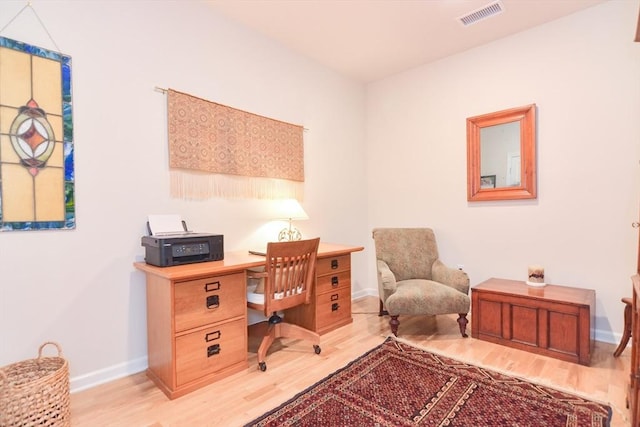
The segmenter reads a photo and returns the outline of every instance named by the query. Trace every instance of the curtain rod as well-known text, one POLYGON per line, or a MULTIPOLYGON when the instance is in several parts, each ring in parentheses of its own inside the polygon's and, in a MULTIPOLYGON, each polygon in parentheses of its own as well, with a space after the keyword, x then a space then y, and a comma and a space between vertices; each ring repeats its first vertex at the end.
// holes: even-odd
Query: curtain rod
MULTIPOLYGON (((168 89, 159 87, 160 86, 155 86, 154 89, 157 92, 165 94, 168 92, 168 89)), ((303 131, 308 131, 309 129, 305 127, 303 127, 303 131)))

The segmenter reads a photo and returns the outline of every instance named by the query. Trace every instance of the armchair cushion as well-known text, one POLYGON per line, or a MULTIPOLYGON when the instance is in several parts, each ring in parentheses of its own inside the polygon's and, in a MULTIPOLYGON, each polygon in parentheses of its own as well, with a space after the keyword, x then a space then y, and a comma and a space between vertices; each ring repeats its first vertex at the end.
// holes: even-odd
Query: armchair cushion
POLYGON ((428 314, 433 315, 455 313, 468 313, 470 305, 470 300, 468 296, 451 287, 431 280, 417 279, 410 279, 398 282, 397 283, 396 291, 387 298, 385 304, 389 314, 394 315, 402 314, 411 315, 421 315, 428 314))
POLYGON ((260 285, 252 284, 247 285, 247 302, 258 305, 264 305, 265 301, 264 289, 261 290, 256 288, 260 285))

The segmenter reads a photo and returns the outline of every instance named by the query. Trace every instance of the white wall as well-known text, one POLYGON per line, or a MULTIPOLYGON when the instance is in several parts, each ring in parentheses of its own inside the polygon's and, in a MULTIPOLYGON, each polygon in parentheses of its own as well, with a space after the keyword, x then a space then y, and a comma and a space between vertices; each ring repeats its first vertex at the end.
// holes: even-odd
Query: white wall
MULTIPOLYGON (((284 224, 268 224, 269 202, 256 200, 230 200, 186 201, 169 198, 165 96, 153 87, 171 88, 248 111, 305 126, 305 208, 311 219, 298 224, 305 237, 321 236, 324 241, 357 245, 368 244, 366 226, 364 139, 365 88, 213 13, 202 1, 33 1, 32 5, 56 43, 52 43, 30 8, 25 10, 1 35, 53 50, 60 50, 72 57, 77 226, 74 231, 9 232, 0 234, 0 366, 36 356, 39 345, 48 339, 60 343, 70 364, 72 390, 146 368, 146 329, 144 276, 131 265, 145 254, 139 242, 149 213, 179 213, 195 231, 225 234, 225 250, 245 250, 272 237, 284 224)), ((365 256, 354 255, 354 292, 368 288, 365 256)), ((22 1, 0 1, 0 29, 27 3, 22 1)))
MULTIPOLYGON (((617 342, 623 322, 621 297, 631 295, 630 277, 637 268, 638 232, 630 224, 638 220, 640 169, 640 43, 633 43, 638 13, 638 1, 614 0, 570 16, 369 85, 367 93, 367 148, 369 226, 433 226, 438 240, 441 258, 450 265, 463 264, 474 285, 494 276, 525 281, 528 264, 543 264, 547 282, 596 289, 596 339, 617 342), (466 117, 533 103, 538 105, 538 199, 528 201, 466 202, 466 117)), ((373 259, 369 259, 369 272, 374 269, 373 259)))
MULTIPOLYGON (((259 114, 305 126, 306 210, 311 219, 298 224, 306 236, 320 235, 326 241, 366 246, 366 251, 353 256, 354 295, 377 292, 370 229, 374 226, 422 225, 435 227, 444 261, 464 264, 474 284, 492 276, 521 279, 530 263, 544 264, 550 282, 597 288, 598 329, 603 340, 621 332, 622 308, 618 298, 629 294, 629 277, 635 269, 637 234, 629 225, 638 218, 640 83, 640 44, 632 44, 638 1, 614 1, 506 39, 363 87, 224 19, 198 1, 33 1, 33 6, 62 52, 72 56, 76 178, 77 230, 68 231, 13 232, 0 234, 0 366, 34 356, 38 346, 46 340, 59 341, 69 362, 74 390, 147 367, 144 277, 131 266, 144 255, 140 240, 148 213, 180 213, 196 231, 224 233, 226 250, 243 250, 266 239, 278 224, 268 224, 268 202, 239 200, 184 201, 168 198, 165 96, 153 90, 154 86, 168 87, 259 114), (539 105, 539 198, 534 201, 469 204, 466 200, 465 117, 534 102, 539 105)), ((30 10, 25 11, 1 35, 57 50, 30 10)), ((24 1, 0 1, 0 28, 25 5, 24 1)))

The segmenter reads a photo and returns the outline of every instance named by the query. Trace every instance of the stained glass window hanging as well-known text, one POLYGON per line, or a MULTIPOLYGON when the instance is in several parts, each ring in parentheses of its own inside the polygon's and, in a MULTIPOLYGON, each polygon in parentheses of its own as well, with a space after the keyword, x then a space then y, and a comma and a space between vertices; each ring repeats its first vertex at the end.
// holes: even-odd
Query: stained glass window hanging
POLYGON ((66 55, 0 36, 0 231, 58 229, 75 229, 75 215, 72 108, 71 79, 71 58, 66 55))

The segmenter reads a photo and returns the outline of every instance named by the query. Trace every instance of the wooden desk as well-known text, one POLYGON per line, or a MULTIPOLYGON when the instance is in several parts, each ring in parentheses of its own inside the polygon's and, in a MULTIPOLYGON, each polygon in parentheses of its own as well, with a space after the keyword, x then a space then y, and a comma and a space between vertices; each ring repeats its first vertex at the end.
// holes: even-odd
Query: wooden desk
MULTIPOLYGON (((266 257, 250 254, 246 251, 225 252, 224 260, 169 267, 156 267, 140 261, 133 264, 146 275, 148 361, 147 375, 171 400, 232 374, 247 368, 247 325, 246 270, 264 266, 266 257)), ((322 334, 352 322, 351 309, 351 278, 350 255, 365 248, 325 243, 320 243, 316 273, 317 277, 311 304, 286 311, 284 316, 290 321, 322 334)))
POLYGON ((527 286, 525 282, 492 278, 472 288, 472 337, 572 362, 589 365, 592 348, 592 329, 595 324, 595 290, 553 285, 538 287, 527 286))

